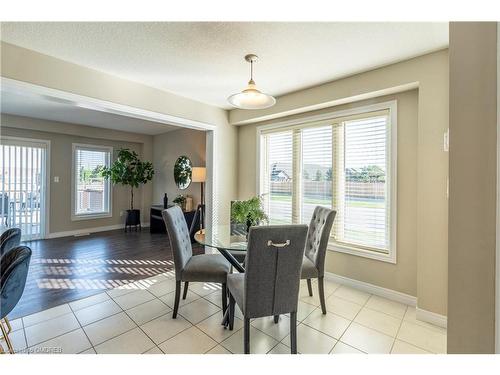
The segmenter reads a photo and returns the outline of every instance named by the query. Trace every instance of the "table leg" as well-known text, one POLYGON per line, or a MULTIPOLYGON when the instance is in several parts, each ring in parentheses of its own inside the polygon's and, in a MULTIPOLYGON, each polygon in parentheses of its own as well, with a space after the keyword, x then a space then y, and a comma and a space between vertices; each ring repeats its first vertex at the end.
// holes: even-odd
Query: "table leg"
MULTIPOLYGON (((225 249, 221 248, 217 248, 218 250, 238 272, 243 273, 244 273, 245 270, 243 266, 238 262, 230 252, 225 249)), ((227 308, 223 316, 223 318, 221 323, 226 329, 229 325, 229 309, 227 308)))

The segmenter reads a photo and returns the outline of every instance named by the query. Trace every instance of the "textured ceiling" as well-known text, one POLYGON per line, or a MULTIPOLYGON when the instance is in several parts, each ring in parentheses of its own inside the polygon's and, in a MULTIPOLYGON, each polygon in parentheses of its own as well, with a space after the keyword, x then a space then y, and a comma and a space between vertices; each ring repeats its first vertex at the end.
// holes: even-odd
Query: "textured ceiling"
POLYGON ((86 125, 102 128, 111 129, 143 134, 154 135, 163 133, 180 128, 172 125, 163 124, 99 111, 80 107, 70 104, 52 100, 48 98, 31 94, 21 94, 4 91, 0 92, 1 102, 1 112, 9 114, 75 124, 86 125))
POLYGON ((277 96, 444 48, 448 46, 448 23, 220 23, 180 22, 146 23, 1 23, 1 40, 65 60, 112 74, 203 102, 229 109, 226 99, 229 95, 242 90, 248 79, 248 64, 244 62, 243 56, 248 53, 256 53, 261 58, 255 67, 255 80, 261 90, 277 96))

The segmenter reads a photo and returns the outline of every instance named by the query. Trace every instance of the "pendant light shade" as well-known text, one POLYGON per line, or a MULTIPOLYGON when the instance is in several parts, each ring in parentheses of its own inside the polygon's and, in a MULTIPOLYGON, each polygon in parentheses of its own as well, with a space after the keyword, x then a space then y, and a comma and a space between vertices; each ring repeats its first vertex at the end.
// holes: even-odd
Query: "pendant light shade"
POLYGON ((250 63, 251 67, 251 76, 247 86, 242 92, 232 95, 228 98, 228 102, 233 106, 237 108, 244 109, 262 109, 267 108, 273 106, 276 102, 275 98, 258 90, 255 83, 253 79, 253 64, 258 58, 256 55, 250 54, 245 56, 245 60, 250 63))

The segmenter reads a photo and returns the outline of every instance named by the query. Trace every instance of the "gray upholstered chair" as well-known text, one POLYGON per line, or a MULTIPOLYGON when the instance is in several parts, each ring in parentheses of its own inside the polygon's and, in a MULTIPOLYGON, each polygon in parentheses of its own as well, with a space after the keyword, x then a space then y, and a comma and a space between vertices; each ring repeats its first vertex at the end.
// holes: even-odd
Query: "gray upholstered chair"
MULTIPOLYGON (((12 329, 7 316, 14 308, 22 296, 25 286, 32 252, 30 248, 25 246, 19 246, 8 250, 4 255, 0 257, 0 328, 2 335, 6 342, 10 353, 14 354, 14 348, 9 338, 9 334, 12 329), (4 322, 7 327, 4 327, 4 322)), ((0 353, 4 350, 0 347, 0 353)))
POLYGON ((245 263, 245 273, 231 274, 227 275, 227 285, 230 299, 229 312, 230 316, 229 329, 233 329, 235 303, 239 305, 244 317, 244 351, 247 355, 250 351, 250 319, 290 313, 290 329, 291 351, 294 355, 297 351, 297 342, 296 331, 298 298, 301 268, 307 231, 307 225, 287 225, 285 226, 273 226, 251 227, 248 236, 248 248, 245 263))
POLYGON ((18 228, 10 228, 1 234, 0 239, 0 256, 4 255, 6 252, 13 248, 18 246, 20 244, 21 236, 21 230, 18 228))
POLYGON ((183 299, 185 299, 187 294, 189 282, 212 282, 222 284, 222 300, 223 312, 227 309, 226 277, 230 270, 230 265, 222 255, 214 254, 204 254, 193 256, 189 232, 183 212, 177 205, 162 211, 163 217, 170 240, 175 266, 176 288, 173 318, 176 318, 180 300, 181 287, 181 283, 184 282, 184 290, 183 299))
POLYGON ((332 226, 336 215, 336 211, 324 207, 318 206, 314 210, 309 227, 306 242, 301 274, 301 279, 307 279, 308 291, 310 296, 313 296, 311 279, 318 278, 318 291, 321 305, 322 313, 326 315, 326 309, 324 291, 324 265, 327 247, 332 226))

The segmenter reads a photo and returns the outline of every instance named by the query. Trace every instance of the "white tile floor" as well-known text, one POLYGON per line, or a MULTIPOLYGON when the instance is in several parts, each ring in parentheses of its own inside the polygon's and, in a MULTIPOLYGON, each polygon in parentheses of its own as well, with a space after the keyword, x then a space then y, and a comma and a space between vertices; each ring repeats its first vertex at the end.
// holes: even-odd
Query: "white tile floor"
MULTIPOLYGON (((241 312, 237 312, 233 332, 221 327, 220 288, 214 283, 191 283, 187 299, 181 303, 177 320, 171 317, 174 297, 175 283, 170 272, 77 301, 66 304, 12 321, 13 331, 10 336, 16 350, 20 353, 143 353, 147 354, 194 353, 220 354, 241 353, 243 349, 243 327, 241 312)), ((333 354, 356 353, 446 353, 446 329, 416 320, 415 308, 328 281, 325 288, 328 314, 323 315, 320 310, 316 284, 313 285, 314 296, 309 298, 305 282, 301 283, 298 317, 298 352, 303 353, 333 354)), ((251 353, 289 354, 289 318, 281 315, 278 325, 270 318, 253 319, 251 330, 251 353)))

